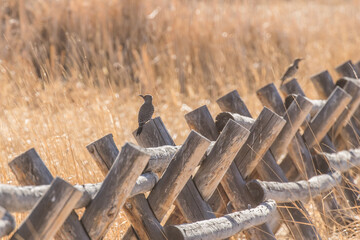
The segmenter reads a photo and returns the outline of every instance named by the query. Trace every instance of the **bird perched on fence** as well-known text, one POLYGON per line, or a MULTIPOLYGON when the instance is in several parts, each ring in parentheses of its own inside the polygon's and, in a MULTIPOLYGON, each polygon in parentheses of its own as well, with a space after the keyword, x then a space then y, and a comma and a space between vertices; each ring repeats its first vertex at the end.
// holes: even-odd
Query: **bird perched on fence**
POLYGON ((298 71, 299 67, 299 62, 303 60, 302 58, 298 58, 296 59, 295 59, 292 65, 290 65, 284 74, 281 79, 281 85, 283 84, 285 80, 291 77, 298 71))
POLYGON ((143 125, 148 121, 151 120, 152 116, 154 112, 154 107, 152 103, 152 96, 150 95, 138 95, 144 99, 144 103, 143 104, 140 108, 138 116, 138 122, 139 126, 137 130, 136 135, 137 136, 141 134, 143 125))

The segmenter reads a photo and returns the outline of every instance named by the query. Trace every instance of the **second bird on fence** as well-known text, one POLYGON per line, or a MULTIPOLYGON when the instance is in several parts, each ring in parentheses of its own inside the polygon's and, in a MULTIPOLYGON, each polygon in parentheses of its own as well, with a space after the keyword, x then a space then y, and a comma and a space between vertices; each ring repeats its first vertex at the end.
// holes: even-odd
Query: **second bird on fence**
POLYGON ((302 58, 298 58, 296 59, 295 59, 292 65, 290 65, 284 74, 281 79, 281 85, 283 84, 285 80, 293 76, 298 71, 299 67, 299 62, 303 60, 302 58))
POLYGON ((152 96, 150 95, 138 95, 144 99, 144 103, 143 104, 140 108, 138 116, 138 122, 139 126, 136 133, 136 136, 138 136, 141 134, 143 125, 148 121, 151 120, 152 116, 154 112, 154 107, 152 103, 152 96))

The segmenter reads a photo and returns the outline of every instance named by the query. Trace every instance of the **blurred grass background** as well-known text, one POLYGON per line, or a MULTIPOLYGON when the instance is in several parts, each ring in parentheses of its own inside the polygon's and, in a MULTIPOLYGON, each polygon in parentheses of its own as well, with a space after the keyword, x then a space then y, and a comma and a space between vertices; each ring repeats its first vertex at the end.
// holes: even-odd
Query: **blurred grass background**
MULTIPOLYGON (((255 95, 257 89, 270 82, 280 85, 280 76, 295 57, 304 57, 297 78, 310 97, 317 97, 309 80, 310 76, 327 68, 336 80, 334 67, 349 59, 356 61, 360 59, 359 48, 360 2, 353 0, 292 1, 278 0, 269 1, 203 0, 196 1, 188 0, 71 0, 0 0, 0 145, 1 183, 18 184, 7 164, 14 157, 32 147, 36 149, 53 174, 73 183, 101 182, 103 177, 84 146, 108 133, 112 133, 119 148, 127 141, 135 141, 130 133, 137 128, 137 112, 143 100, 137 94, 148 93, 154 95, 155 115, 160 116, 177 144, 181 144, 190 132, 182 115, 206 103, 213 115, 220 111, 214 100, 236 88, 255 117, 262 108, 255 95)), ((126 224, 125 217, 120 216, 107 235, 107 239, 119 239, 126 224)), ((19 214, 18 221, 24 216, 19 214)))

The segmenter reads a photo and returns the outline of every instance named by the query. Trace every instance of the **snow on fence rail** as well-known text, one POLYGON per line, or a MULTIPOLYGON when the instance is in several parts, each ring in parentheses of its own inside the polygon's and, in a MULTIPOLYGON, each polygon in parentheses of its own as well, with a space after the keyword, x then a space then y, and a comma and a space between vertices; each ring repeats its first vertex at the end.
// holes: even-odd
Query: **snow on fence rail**
POLYGON ((28 216, 14 233, 12 239, 37 237, 47 239, 55 236, 62 239, 102 239, 121 209, 125 212, 127 219, 131 224, 122 239, 225 239, 243 230, 248 239, 275 239, 275 234, 283 222, 288 227, 294 239, 322 239, 304 205, 312 198, 326 225, 347 225, 355 220, 354 214, 360 203, 359 191, 349 171, 360 165, 359 141, 360 93, 357 65, 349 61, 335 68, 343 77, 335 84, 327 70, 311 77, 321 99, 308 99, 295 78, 280 87, 285 97, 285 103, 274 84, 267 85, 257 91, 257 96, 265 107, 254 120, 244 102, 235 90, 216 100, 223 113, 218 114, 215 122, 206 105, 184 115, 191 131, 184 144, 176 146, 160 118, 153 119, 144 125, 141 136, 134 136, 139 146, 128 142, 119 150, 110 134, 88 145, 88 151, 105 177, 102 183, 72 186, 59 178, 54 178, 33 148, 8 163, 21 186, 0 184, 0 236, 9 235, 15 228, 15 222, 10 212, 30 212, 28 216), (72 210, 85 207, 85 212, 81 218, 72 210), (347 198, 350 208, 342 201, 337 200, 347 198))

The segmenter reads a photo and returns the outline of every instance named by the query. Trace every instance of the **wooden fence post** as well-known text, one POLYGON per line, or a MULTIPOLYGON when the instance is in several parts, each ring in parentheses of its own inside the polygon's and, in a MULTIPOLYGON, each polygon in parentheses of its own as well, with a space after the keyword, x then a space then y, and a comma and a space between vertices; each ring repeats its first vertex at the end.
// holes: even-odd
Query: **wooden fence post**
MULTIPOLYGON (((248 196, 250 196, 246 187, 245 182, 241 176, 239 171, 233 161, 234 158, 239 149, 244 145, 244 140, 248 139, 249 131, 239 144, 234 153, 233 156, 229 156, 232 162, 227 170, 221 182, 221 185, 228 196, 229 199, 236 210, 244 209, 250 204, 254 205, 254 201, 248 196)), ((203 106, 187 114, 187 115, 192 117, 185 117, 190 128, 205 134, 210 134, 205 132, 208 131, 213 133, 217 132, 215 124, 207 107, 203 106)), ((255 228, 248 229, 245 233, 249 239, 274 239, 275 237, 267 224, 263 224, 255 228)), ((231 120, 227 122, 225 127, 221 129, 221 133, 212 151, 216 154, 220 151, 224 152, 222 144, 220 144, 222 138, 226 138, 231 131, 235 131, 230 129, 230 124, 234 125, 231 120)), ((203 192, 203 197, 206 199, 208 195, 203 192)), ((198 175, 197 174, 194 178, 195 183, 198 175)), ((241 132, 234 133, 238 136, 241 132)), ((215 134, 211 137, 216 139, 215 134)), ((213 160, 218 159, 215 156, 213 160)), ((222 165, 219 160, 218 164, 222 165)))
MULTIPOLYGON (((15 175, 18 181, 22 185, 42 185, 49 184, 53 181, 53 177, 37 153, 34 148, 32 148, 14 159, 8 164, 15 175)), ((70 215, 66 221, 65 221, 64 225, 56 235, 56 239, 90 239, 86 231, 82 225, 77 214, 73 210, 70 215)))
MULTIPOLYGON (((195 221, 199 219, 207 219, 215 217, 211 209, 202 198, 199 193, 195 186, 195 185, 191 178, 186 184, 179 194, 175 202, 176 207, 174 211, 170 217, 170 221, 177 220, 181 220, 181 218, 175 218, 182 215, 186 216, 188 221, 195 221), (187 205, 195 202, 199 208, 192 208, 187 205), (172 218, 171 216, 177 216, 172 218)), ((143 130, 142 134, 136 138, 139 143, 149 144, 145 147, 153 146, 159 146, 163 144, 167 144, 170 145, 174 144, 166 129, 163 124, 155 124, 151 122, 162 122, 160 118, 155 118, 145 124, 143 129, 148 129, 145 131, 143 130), (161 135, 165 134, 164 139, 161 135)), ((128 239, 132 234, 128 231, 124 238, 128 239)))
MULTIPOLYGON (((295 164, 298 170, 302 175, 303 179, 307 179, 312 177, 316 175, 311 154, 299 133, 296 137, 297 142, 294 146, 295 150, 289 150, 289 154, 291 158, 296 159, 302 159, 305 164, 305 169, 301 163, 295 164)), ((321 197, 315 197, 314 200, 319 211, 322 212, 322 216, 324 220, 324 222, 330 225, 334 223, 333 219, 339 219, 341 224, 345 222, 338 216, 343 216, 343 210, 336 201, 333 193, 326 193, 321 197)), ((261 92, 267 91, 269 92, 265 95, 272 99, 267 101, 269 104, 271 100, 272 105, 276 105, 282 106, 281 97, 275 88, 265 87, 261 89, 261 92), (276 101, 273 99, 279 99, 276 101)), ((300 95, 297 95, 297 98, 305 98, 300 95)), ((291 105, 296 103, 292 102, 291 105)), ((275 109, 275 106, 271 107, 275 109)), ((289 168, 289 166, 286 167, 289 168)))
POLYGON ((210 113, 207 108, 205 104, 204 106, 198 108, 186 114, 185 117, 186 121, 190 128, 191 129, 198 129, 195 131, 197 131, 202 134, 206 134, 204 136, 213 141, 215 141, 217 138, 219 134, 215 126, 215 124, 210 113))
POLYGON ((285 110, 283 102, 274 84, 269 84, 262 88, 257 91, 257 95, 264 106, 268 107, 277 113, 277 114, 282 115, 287 122, 280 134, 273 144, 270 149, 272 153, 277 161, 281 161, 285 156, 287 152, 287 149, 290 149, 289 153, 292 154, 292 158, 299 171, 306 173, 305 167, 312 167, 312 162, 302 162, 309 159, 301 157, 301 151, 298 147, 297 136, 294 135, 299 135, 298 130, 301 125, 310 111, 312 107, 312 103, 302 96, 298 95, 292 104, 285 110))
POLYGON ((112 134, 108 134, 100 139, 86 146, 87 150, 91 153, 91 155, 102 172, 105 177, 108 173, 108 172, 119 153, 119 151, 114 142, 112 134))
POLYGON ((330 74, 326 69, 325 71, 323 71, 310 77, 311 80, 317 92, 322 99, 327 99, 331 94, 335 87, 334 81, 333 80, 330 74))
MULTIPOLYGON (((279 205, 282 206, 278 208, 285 222, 295 239, 321 239, 315 228, 310 220, 310 218, 306 210, 300 202, 281 204, 279 205)), ((282 181, 286 182, 287 180, 283 172, 280 167, 276 164, 275 160, 270 152, 266 152, 263 157, 263 161, 260 161, 256 169, 257 172, 264 177, 264 180, 275 181, 282 181)), ((247 117, 252 117, 237 92, 234 91, 217 100, 217 102, 222 110, 241 114, 242 113, 248 113, 247 117), (229 103, 226 101, 233 101, 233 103, 229 103), (222 109, 222 106, 226 106, 226 108, 222 109), (241 107, 246 109, 238 109, 241 107), (230 108, 234 106, 234 109, 230 108)))
MULTIPOLYGON (((360 87, 355 83, 344 78, 338 81, 336 85, 341 87, 352 97, 351 101, 336 121, 330 132, 330 136, 333 142, 340 133, 343 141, 348 147, 354 148, 359 146, 359 141, 358 136, 360 132, 359 132, 358 128, 350 125, 352 116, 354 115, 359 107, 360 101, 360 87)), ((318 93, 324 98, 328 98, 336 87, 330 75, 327 71, 325 71, 317 75, 312 76, 312 81, 315 86, 318 93)), ((360 111, 357 113, 360 114, 360 111)))
POLYGON ((305 94, 301 87, 300 86, 296 78, 293 78, 293 79, 284 84, 280 87, 280 89, 285 96, 292 94, 301 95, 301 96, 305 96, 305 94))
POLYGON ((198 189, 202 196, 206 201, 210 199, 221 180, 226 172, 230 166, 237 152, 245 142, 250 133, 247 129, 238 124, 231 119, 226 125, 221 133, 218 138, 210 152, 202 163, 198 170, 193 179, 198 189))
MULTIPOLYGON (((103 168, 109 170, 119 152, 119 151, 114 142, 112 134, 109 134, 91 143, 86 147, 91 155, 98 163, 102 165, 102 166, 98 168, 103 168)), ((151 156, 144 172, 152 172, 157 174, 161 176, 168 166, 172 158, 175 154, 180 148, 180 146, 172 146, 168 145, 168 146, 157 147, 153 148, 147 148, 143 150, 151 156)), ((107 172, 103 172, 105 176, 107 172)))
MULTIPOLYGON (((129 221, 134 223, 137 233, 135 231, 131 226, 123 237, 123 239, 138 239, 138 237, 142 239, 149 239, 148 233, 144 231, 144 224, 148 228, 154 230, 149 233, 163 240, 164 234, 161 226, 159 222, 156 218, 147 201, 144 194, 140 194, 127 199, 123 209, 125 212, 129 221), (141 219, 147 219, 147 221, 141 221, 141 219)), ((119 151, 114 142, 111 134, 109 134, 104 137, 88 145, 87 148, 90 153, 96 160, 99 164, 103 164, 101 168, 105 169, 109 166, 104 162, 107 161, 112 165, 114 162, 119 151), (93 149, 98 149, 94 152, 93 149)), ((146 149, 141 149, 144 151, 146 149)))
POLYGON ((126 143, 122 148, 120 153, 117 157, 103 182, 102 186, 93 200, 86 209, 81 220, 91 239, 101 239, 106 233, 111 223, 117 216, 120 209, 131 192, 135 184, 136 180, 145 167, 150 157, 139 147, 129 143, 126 143))
POLYGON ((360 61, 357 61, 354 65, 356 66, 359 71, 360 71, 360 61))
MULTIPOLYGON (((194 183, 191 178, 179 194, 175 202, 175 209, 169 218, 166 224, 177 224, 180 222, 172 222, 175 220, 181 220, 181 215, 185 217, 186 221, 194 221, 211 218, 215 217, 209 205, 203 200, 194 183), (198 209, 193 209, 188 206, 190 203, 194 203, 198 204, 198 209)), ((171 145, 175 145, 169 134, 166 134, 163 138, 163 134, 168 132, 163 124, 155 124, 158 126, 162 125, 162 127, 154 127, 154 124, 146 124, 149 130, 146 134, 142 134, 136 139, 137 141, 149 144, 144 147, 152 146, 171 145), (150 139, 146 141, 142 139, 150 139)), ((160 121, 162 122, 160 118, 156 118, 150 121, 160 121)))
POLYGON ((351 60, 349 60, 341 64, 335 68, 336 72, 342 76, 347 77, 355 78, 355 79, 359 78, 360 74, 358 68, 353 64, 351 60))
MULTIPOLYGON (((323 137, 319 135, 319 130, 312 126, 314 119, 313 119, 308 128, 307 131, 312 133, 307 136, 313 137, 316 139, 323 139, 320 141, 318 141, 315 147, 319 147, 321 151, 328 152, 332 152, 337 151, 335 147, 328 136, 323 137)), ((352 201, 355 199, 358 199, 359 191, 358 189, 350 178, 347 178, 347 174, 343 174, 345 178, 343 182, 346 183, 346 188, 345 186, 344 194, 352 205, 353 203, 355 207, 360 203, 352 201)), ((318 113, 314 118, 331 118, 336 119, 339 113, 332 112, 324 109, 328 108, 331 105, 336 105, 337 101, 329 102, 330 97, 336 94, 336 90, 342 98, 347 98, 346 95, 339 91, 340 87, 336 87, 332 94, 329 97, 327 102, 328 106, 326 108, 324 104, 322 109, 318 113)), ((344 216, 338 218, 342 225, 352 221, 348 219, 350 218, 345 217, 343 213, 339 215, 344 216)), ((283 90, 291 94, 293 87, 288 87, 286 83, 282 87, 283 90)), ((296 86, 297 92, 302 91, 302 89, 295 79, 292 84, 292 86, 296 86)), ((326 128, 332 127, 329 124, 326 128)), ((317 120, 317 122, 321 122, 321 120, 317 120)), ((332 206, 336 207, 336 203, 332 206)), ((306 144, 311 148, 308 143, 306 144)), ((330 170, 327 166, 326 169, 330 170)), ((339 107, 338 105, 334 107, 339 107)), ((307 140, 304 138, 305 142, 307 140)))
POLYGON ((317 144, 325 137, 327 133, 335 122, 338 116, 339 117, 351 100, 351 96, 341 89, 342 88, 337 87, 329 97, 327 102, 324 106, 312 120, 309 125, 309 126, 304 132, 303 136, 306 142, 310 148, 314 147, 317 144), (317 132, 317 136, 314 136, 314 132, 317 132))
POLYGON ((155 215, 160 222, 166 214, 192 174, 197 166, 208 147, 210 143, 207 139, 192 130, 191 132, 179 151, 177 152, 163 176, 156 185, 149 195, 147 199, 155 215))
MULTIPOLYGON (((212 141, 216 140, 219 134, 216 127, 211 115, 206 106, 206 104, 186 114, 185 117, 187 123, 191 130, 193 129, 202 134, 212 141)), ((221 213, 226 211, 226 207, 229 199, 221 185, 220 184, 216 190, 216 193, 212 195, 210 199, 205 199, 211 206, 215 213, 221 213)))
MULTIPOLYGON (((357 90, 359 87, 359 80, 346 77, 342 77, 336 82, 336 86, 343 88, 347 85, 348 85, 346 90, 353 98, 357 99, 358 97, 359 92, 357 90), (358 86, 353 88, 350 86, 353 86, 355 85, 358 86), (351 84, 348 83, 352 82, 351 83, 351 84)), ((360 136, 360 107, 358 107, 355 111, 351 119, 351 122, 349 122, 350 127, 355 131, 357 136, 360 136), (354 127, 355 125, 355 129, 354 127)))
POLYGON ((234 160, 234 161, 240 172, 243 178, 246 179, 254 170, 262 160, 262 156, 266 153, 286 123, 284 119, 265 107, 264 107, 262 111, 254 123, 250 130, 250 135, 245 144, 243 148, 240 149, 234 160))
POLYGON ((29 215, 23 222, 14 234, 11 239, 51 239, 60 228, 74 208, 77 202, 81 197, 82 193, 60 178, 55 178, 49 189, 37 204, 29 215))

